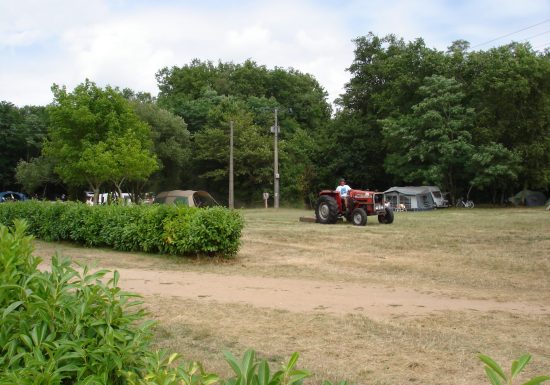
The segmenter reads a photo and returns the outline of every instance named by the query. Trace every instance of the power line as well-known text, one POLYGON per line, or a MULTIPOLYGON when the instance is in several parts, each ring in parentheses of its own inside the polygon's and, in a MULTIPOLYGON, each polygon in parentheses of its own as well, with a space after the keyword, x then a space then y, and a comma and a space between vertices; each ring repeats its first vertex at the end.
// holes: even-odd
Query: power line
POLYGON ((485 42, 473 46, 470 48, 474 48, 482 46, 501 39, 518 33, 535 27, 546 23, 550 22, 550 18, 541 22, 532 25, 513 32, 503 35, 485 42))
POLYGON ((545 34, 550 33, 550 30, 546 30, 548 31, 542 32, 537 34, 526 38, 521 41, 524 41, 525 42, 533 38, 541 36, 545 34))

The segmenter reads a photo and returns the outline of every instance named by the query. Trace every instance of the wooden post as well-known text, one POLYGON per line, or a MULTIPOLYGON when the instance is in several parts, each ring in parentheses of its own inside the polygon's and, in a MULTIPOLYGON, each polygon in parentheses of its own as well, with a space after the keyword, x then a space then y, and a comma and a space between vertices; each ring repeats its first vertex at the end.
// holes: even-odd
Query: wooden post
POLYGON ((230 121, 230 151, 229 174, 229 199, 228 197, 229 203, 229 208, 232 209, 234 208, 234 173, 233 166, 234 168, 233 159, 233 121, 230 121))

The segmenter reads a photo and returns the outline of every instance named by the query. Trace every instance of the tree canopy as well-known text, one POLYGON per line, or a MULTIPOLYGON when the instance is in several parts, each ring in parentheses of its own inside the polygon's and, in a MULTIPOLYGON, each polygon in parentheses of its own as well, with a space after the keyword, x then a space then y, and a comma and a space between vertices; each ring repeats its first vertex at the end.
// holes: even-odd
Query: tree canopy
POLYGON ((124 180, 138 180, 146 178, 158 168, 156 158, 152 152, 151 132, 149 126, 138 118, 127 100, 116 90, 110 87, 103 89, 96 86, 93 82, 87 80, 75 88, 73 92, 67 92, 66 87, 53 86, 54 103, 49 106, 50 125, 48 131, 48 139, 44 146, 44 154, 54 160, 55 165, 54 170, 67 185, 87 186, 95 192, 96 200, 102 183, 111 182, 119 189, 124 180))
MULTIPOLYGON (((340 136, 326 148, 329 153, 342 153, 348 165, 384 165, 383 169, 373 169, 371 175, 361 175, 351 170, 354 184, 375 184, 383 188, 393 184, 438 184, 452 195, 466 194, 473 188, 479 192, 490 191, 493 202, 500 191, 501 198, 519 188, 539 188, 548 190, 550 186, 550 112, 548 101, 550 94, 550 56, 535 51, 527 44, 515 43, 482 51, 468 51, 469 43, 462 40, 454 42, 446 52, 428 48, 421 39, 406 43, 392 35, 381 38, 373 34, 356 39, 355 58, 350 67, 351 78, 338 102, 340 109, 333 121, 333 126, 340 136), (351 154, 345 154, 350 149, 362 149, 351 154), (346 129, 353 134, 342 134, 346 129)), ((344 165, 332 168, 343 172, 344 165)))
POLYGON ((394 35, 380 36, 370 33, 355 39, 354 58, 348 69, 350 76, 343 93, 335 102, 335 113, 327 100, 327 93, 313 76, 291 68, 268 68, 251 60, 240 63, 193 60, 186 65, 161 68, 156 75, 159 90, 158 99, 144 93, 107 87, 103 90, 87 80, 70 92, 60 86, 53 86, 54 102, 48 107, 17 107, 8 102, 0 102, 0 173, 3 189, 23 186, 29 192, 57 182, 52 167, 66 186, 81 190, 86 186, 97 191, 102 186, 113 186, 121 192, 123 186, 132 190, 207 189, 223 203, 228 192, 229 126, 233 121, 235 137, 235 197, 239 205, 261 204, 262 192, 273 192, 273 127, 276 110, 279 127, 279 158, 281 201, 287 204, 311 202, 320 189, 333 188, 340 177, 345 177, 352 187, 384 190, 392 185, 437 184, 453 198, 474 193, 475 199, 502 203, 517 190, 530 188, 550 191, 550 53, 535 51, 528 43, 513 43, 485 50, 473 51, 466 40, 456 40, 444 51, 428 47, 423 39, 407 41, 394 35))

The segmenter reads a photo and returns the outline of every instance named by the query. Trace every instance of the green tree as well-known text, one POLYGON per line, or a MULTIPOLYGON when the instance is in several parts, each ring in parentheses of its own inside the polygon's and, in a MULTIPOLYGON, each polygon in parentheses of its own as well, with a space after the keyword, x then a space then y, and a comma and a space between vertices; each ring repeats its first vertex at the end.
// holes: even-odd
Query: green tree
POLYGON ((548 189, 550 185, 550 107, 550 61, 548 56, 536 52, 527 44, 514 43, 484 51, 471 52, 465 60, 463 74, 467 99, 477 112, 474 137, 479 144, 499 143, 509 150, 517 154, 521 159, 521 168, 518 173, 517 184, 524 188, 539 188, 548 189))
POLYGON ((15 178, 15 170, 17 165, 20 160, 29 161, 30 159, 39 155, 46 132, 47 122, 47 116, 44 107, 27 106, 20 108, 3 100, 0 104, 0 189, 14 189, 17 182, 15 178))
POLYGON ((51 158, 41 156, 39 157, 28 160, 30 161, 20 160, 16 167, 16 174, 15 176, 18 183, 23 187, 23 191, 29 194, 36 192, 39 188, 43 188, 42 196, 45 196, 47 184, 56 184, 60 182, 54 171, 54 165, 51 158))
POLYGON ((210 189, 226 196, 228 189, 229 149, 229 122, 234 121, 234 157, 235 199, 246 202, 257 201, 261 200, 261 193, 266 190, 272 181, 273 174, 272 161, 272 140, 267 130, 254 124, 252 114, 246 111, 244 103, 230 97, 224 97, 223 102, 216 108, 211 111, 208 126, 194 135, 194 150, 193 157, 196 163, 194 168, 200 177, 210 189))
POLYGON ((193 183, 225 195, 227 188, 225 183, 228 154, 220 153, 204 157, 213 150, 207 146, 209 142, 216 143, 227 137, 226 131, 229 124, 228 104, 234 104, 239 111, 233 118, 244 119, 238 130, 244 130, 254 142, 239 149, 239 156, 245 156, 245 149, 257 147, 261 154, 257 156, 251 152, 246 156, 249 160, 242 171, 249 175, 239 180, 241 187, 237 193, 241 199, 257 200, 258 188, 269 190, 273 177, 272 151, 264 153, 273 140, 269 130, 274 123, 274 109, 278 108, 278 120, 281 128, 280 141, 281 192, 296 201, 305 197, 304 185, 310 190, 314 173, 311 159, 305 159, 304 155, 311 156, 312 151, 301 151, 298 142, 301 138, 317 138, 323 127, 329 123, 331 110, 326 100, 326 92, 312 76, 292 69, 269 69, 250 60, 240 64, 203 62, 196 60, 182 67, 165 68, 156 73, 160 91, 158 105, 182 117, 188 125, 194 148, 203 152, 193 155, 192 167, 194 174, 202 176, 193 183), (256 184, 259 179, 267 181, 261 185, 256 184), (214 161, 217 157, 224 161, 214 161), (255 166, 255 170, 245 168, 255 166), (297 178, 302 182, 296 183, 297 178), (244 192, 249 187, 250 191, 244 192))
POLYGON ((49 107, 50 123, 47 142, 44 147, 44 154, 55 161, 55 171, 66 184, 74 186, 88 185, 94 192, 94 199, 97 203, 100 186, 108 181, 145 178, 156 169, 156 160, 150 149, 152 145, 151 132, 147 124, 139 120, 128 102, 119 91, 110 87, 102 89, 97 86, 87 79, 70 93, 63 87, 53 85, 54 103, 49 107), (144 168, 135 159, 148 160, 144 168), (131 156, 123 153, 131 147, 131 156), (129 142, 125 146, 124 141, 129 142))
POLYGON ((501 193, 500 200, 500 204, 505 204, 504 200, 506 197, 506 193, 510 193, 510 187, 517 181, 521 168, 521 156, 517 153, 510 151, 501 144, 492 142, 488 144, 477 147, 470 163, 475 174, 474 178, 470 182, 471 186, 481 190, 490 189, 493 203, 497 203, 497 193, 501 193))
POLYGON ((461 106, 464 95, 459 84, 454 80, 439 75, 435 75, 425 79, 424 84, 419 88, 419 92, 423 99, 411 108, 411 112, 395 118, 389 118, 383 121, 384 133, 391 155, 387 158, 385 166, 388 172, 400 176, 404 181, 423 184, 438 184, 451 193, 453 201, 458 192, 462 192, 469 179, 469 163, 474 151, 471 134, 474 118, 474 110, 461 106))
POLYGON ((316 158, 322 163, 329 163, 319 169, 331 171, 324 176, 324 184, 334 185, 339 177, 345 177, 355 187, 377 189, 382 189, 393 183, 402 183, 404 175, 386 172, 383 166, 393 150, 388 147, 392 144, 384 139, 381 122, 385 119, 409 113, 413 105, 417 104, 424 98, 417 92, 425 78, 437 74, 443 74, 446 70, 448 61, 443 52, 427 48, 422 38, 407 43, 403 40, 391 35, 382 38, 371 33, 355 40, 355 57, 348 70, 352 77, 345 87, 345 92, 337 101, 340 108, 324 136, 328 139, 319 147, 321 150, 316 158))
POLYGON ((160 169, 152 175, 149 181, 149 186, 152 190, 156 191, 180 189, 186 184, 190 183, 192 177, 190 168, 191 166, 191 150, 190 135, 186 124, 182 118, 166 110, 161 108, 155 103, 151 101, 141 101, 136 99, 132 101, 132 105, 139 118, 147 123, 151 127, 154 151, 158 159, 160 169))

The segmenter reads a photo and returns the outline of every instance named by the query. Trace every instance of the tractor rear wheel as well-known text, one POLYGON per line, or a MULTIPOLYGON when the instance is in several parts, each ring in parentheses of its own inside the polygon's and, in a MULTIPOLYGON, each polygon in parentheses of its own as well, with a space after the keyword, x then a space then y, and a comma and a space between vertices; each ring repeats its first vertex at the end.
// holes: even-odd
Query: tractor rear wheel
POLYGON ((364 209, 360 208, 355 208, 352 212, 352 221, 354 225, 359 226, 365 226, 367 222, 367 214, 364 209))
POLYGON ((393 223, 394 219, 394 214, 393 209, 389 208, 391 207, 386 207, 385 210, 385 214, 382 214, 378 216, 378 219, 379 223, 385 224, 389 224, 393 223))
POLYGON ((333 224, 337 222, 338 216, 338 206, 336 200, 332 197, 327 195, 323 195, 318 198, 316 205, 316 210, 315 208, 316 219, 318 223, 327 224, 333 224))

